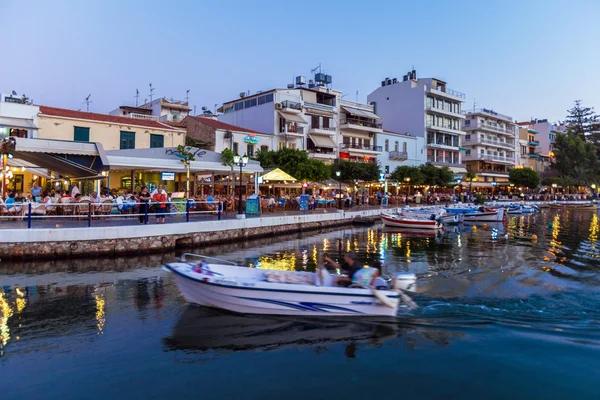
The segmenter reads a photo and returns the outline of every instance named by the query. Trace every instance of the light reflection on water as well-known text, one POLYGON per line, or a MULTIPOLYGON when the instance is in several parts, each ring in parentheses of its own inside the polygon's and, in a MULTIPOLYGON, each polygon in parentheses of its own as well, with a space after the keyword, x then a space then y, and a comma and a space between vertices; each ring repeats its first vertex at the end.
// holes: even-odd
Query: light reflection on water
MULTIPOLYGON (((240 359, 222 362, 220 352, 244 353, 250 350, 284 354, 301 364, 303 359, 285 351, 309 347, 316 357, 341 355, 350 359, 368 358, 370 348, 381 363, 392 362, 389 354, 410 358, 406 351, 418 351, 419 359, 412 360, 413 373, 441 373, 433 363, 418 360, 437 355, 429 346, 445 346, 451 354, 463 342, 484 346, 489 338, 489 354, 499 339, 518 347, 531 335, 527 348, 540 350, 537 359, 563 351, 563 343, 577 343, 578 348, 567 348, 570 355, 584 351, 592 357, 600 342, 599 218, 593 213, 566 212, 511 216, 504 225, 492 224, 451 228, 442 234, 390 230, 381 226, 293 235, 243 243, 233 249, 229 246, 213 246, 195 250, 200 253, 263 268, 286 270, 314 270, 325 254, 340 261, 346 251, 355 251, 365 266, 381 260, 387 273, 410 271, 418 274, 418 292, 415 298, 422 308, 395 324, 333 322, 292 318, 248 317, 186 307, 174 282, 157 267, 175 258, 173 254, 103 260, 70 260, 29 263, 0 264, 0 374, 14 382, 39 368, 38 376, 45 376, 61 354, 102 356, 109 365, 119 365, 131 374, 142 365, 160 365, 165 371, 178 370, 191 380, 189 365, 206 365, 226 375, 240 359), (496 237, 491 234, 494 227, 500 232, 496 237)), ((70 372, 86 383, 86 376, 100 373, 87 359, 73 362, 77 370, 70 372)), ((596 373, 598 369, 580 354, 581 367, 596 373)), ((27 393, 28 386, 13 382, 14 393, 27 393)), ((514 352, 513 364, 524 363, 519 350, 514 352)), ((583 373, 579 380, 579 390, 588 390, 583 373)), ((262 365, 274 376, 286 380, 278 371, 262 365)), ((112 372, 104 368, 100 371, 110 381, 112 372)), ((149 385, 158 377, 148 370, 149 385)), ((453 365, 452 369, 466 371, 469 367, 453 365)), ((545 369, 546 376, 557 372, 545 369)), ((491 365, 498 360, 484 360, 491 365)), ((142 395, 132 390, 129 395, 142 395)), ((251 355, 252 362, 261 362, 251 355)))

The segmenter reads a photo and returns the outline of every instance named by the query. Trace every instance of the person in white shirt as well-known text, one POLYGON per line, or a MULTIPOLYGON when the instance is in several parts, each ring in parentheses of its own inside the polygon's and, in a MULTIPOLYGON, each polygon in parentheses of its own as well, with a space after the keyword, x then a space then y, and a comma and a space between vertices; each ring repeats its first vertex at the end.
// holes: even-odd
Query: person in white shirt
POLYGON ((71 197, 73 197, 73 198, 78 194, 80 194, 80 191, 77 184, 74 184, 71 190, 71 197))

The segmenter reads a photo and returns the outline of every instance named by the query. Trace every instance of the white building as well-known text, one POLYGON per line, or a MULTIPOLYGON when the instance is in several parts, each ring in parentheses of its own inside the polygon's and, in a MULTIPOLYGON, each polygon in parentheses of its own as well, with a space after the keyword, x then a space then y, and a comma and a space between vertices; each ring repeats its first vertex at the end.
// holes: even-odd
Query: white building
POLYGON ((381 125, 382 118, 375 114, 374 107, 370 105, 342 100, 340 103, 339 116, 339 158, 354 161, 375 163, 382 154, 382 147, 376 143, 376 136, 383 132, 381 125))
POLYGON ((376 145, 383 150, 377 157, 377 161, 380 165, 383 172, 387 175, 393 173, 396 168, 400 166, 419 166, 426 163, 425 146, 425 139, 422 137, 413 136, 409 134, 403 134, 384 130, 382 133, 378 133, 376 137, 376 145))
POLYGON ((27 138, 36 138, 38 129, 38 119, 39 107, 31 104, 26 97, 20 97, 13 95, 8 95, 2 94, 0 97, 0 138, 11 136, 27 138))
POLYGON ((464 133, 461 129, 461 122, 464 118, 460 111, 465 98, 463 93, 452 90, 446 86, 446 82, 433 78, 418 79, 414 70, 404 76, 402 81, 387 78, 382 82, 381 86, 368 95, 368 103, 374 105, 375 114, 383 118, 383 128, 390 131, 408 133, 412 136, 426 138, 426 162, 438 166, 447 166, 456 173, 462 173, 466 172, 465 166, 462 162, 460 140, 464 133))
POLYGON ((476 173, 478 178, 478 186, 492 188, 492 182, 497 182, 493 185, 508 185, 508 171, 515 167, 516 161, 520 148, 518 138, 518 133, 515 122, 512 117, 488 109, 482 108, 465 112, 466 118, 463 123, 463 129, 466 133, 462 143, 466 151, 463 159, 466 163, 466 169, 470 172, 476 173))

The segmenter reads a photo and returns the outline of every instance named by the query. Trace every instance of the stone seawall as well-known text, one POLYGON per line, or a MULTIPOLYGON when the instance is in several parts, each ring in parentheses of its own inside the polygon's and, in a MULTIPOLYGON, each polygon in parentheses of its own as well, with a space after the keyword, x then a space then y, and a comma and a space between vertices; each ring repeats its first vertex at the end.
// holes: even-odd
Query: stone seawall
POLYGON ((226 220, 194 223, 145 226, 104 228, 102 232, 88 233, 92 228, 87 228, 89 239, 78 240, 74 234, 55 229, 28 235, 27 240, 16 242, 6 242, 12 236, 0 231, 3 237, 0 243, 0 260, 36 260, 54 258, 72 258, 145 254, 169 251, 178 248, 190 248, 213 244, 229 243, 248 239, 275 236, 290 233, 317 230, 352 224, 355 219, 359 220, 378 218, 381 210, 369 210, 372 212, 334 213, 305 216, 260 218, 245 220, 226 220), (155 230, 157 234, 161 227, 164 233, 151 235, 155 230), (58 240, 51 240, 53 235, 58 240))

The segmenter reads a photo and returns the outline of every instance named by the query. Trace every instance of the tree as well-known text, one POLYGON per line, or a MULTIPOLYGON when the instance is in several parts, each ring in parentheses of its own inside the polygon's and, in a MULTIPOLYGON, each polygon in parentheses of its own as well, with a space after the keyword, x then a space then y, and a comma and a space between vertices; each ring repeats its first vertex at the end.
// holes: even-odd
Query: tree
POLYGON ((567 110, 568 114, 565 121, 566 126, 571 129, 572 133, 585 139, 585 137, 593 132, 593 123, 597 121, 598 117, 594 111, 594 107, 585 107, 581 105, 581 100, 575 100, 573 108, 567 110))
POLYGON ((472 172, 467 172, 465 176, 466 182, 467 180, 470 184, 469 191, 472 192, 472 182, 477 179, 477 177, 476 173, 472 172))
POLYGON ((554 166, 563 177, 569 177, 577 183, 585 185, 591 183, 596 183, 600 174, 600 162, 598 158, 596 146, 594 144, 587 142, 580 136, 572 135, 570 129, 568 134, 557 133, 554 144, 554 153, 555 161, 554 166))
POLYGON ((320 161, 309 158, 307 152, 302 150, 287 148, 283 148, 277 151, 262 151, 256 154, 255 159, 260 162, 262 168, 266 169, 279 168, 300 181, 321 182, 329 178, 330 174, 329 166, 320 161))
MULTIPOLYGON (((234 176, 234 153, 231 149, 225 148, 221 153, 221 159, 222 165, 231 167, 230 168, 230 182, 234 182, 233 178, 234 176)), ((231 187, 231 190, 233 190, 233 187, 231 187)))
POLYGON ((390 179, 395 180, 401 183, 404 182, 404 178, 410 178, 411 184, 415 185, 419 185, 423 184, 424 177, 421 171, 418 167, 408 166, 398 166, 392 173, 390 176, 390 179))
POLYGON ((421 165, 419 168, 423 176, 423 184, 430 186, 446 186, 450 184, 454 179, 454 173, 447 167, 438 168, 432 165, 421 165))
POLYGON ((540 183, 540 175, 534 170, 530 168, 514 168, 509 171, 509 182, 517 186, 521 186, 533 189, 538 187, 540 183))
POLYGON ((344 182, 365 181, 376 181, 379 179, 379 175, 381 171, 378 164, 365 163, 348 161, 342 159, 338 159, 330 166, 331 176, 333 179, 340 180, 344 182), (336 171, 340 171, 341 175, 339 179, 335 174, 336 171))

